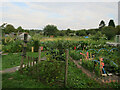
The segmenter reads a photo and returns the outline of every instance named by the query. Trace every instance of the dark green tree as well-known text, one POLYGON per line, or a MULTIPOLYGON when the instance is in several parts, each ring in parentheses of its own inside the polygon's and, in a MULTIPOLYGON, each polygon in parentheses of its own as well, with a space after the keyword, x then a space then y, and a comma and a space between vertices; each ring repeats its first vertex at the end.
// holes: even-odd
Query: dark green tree
POLYGON ((6 33, 5 32, 5 25, 8 23, 3 23, 0 27, 2 31, 2 34, 6 33))
POLYGON ((86 36, 87 35, 86 30, 78 30, 80 31, 76 31, 76 35, 79 36, 86 36))
POLYGON ((68 37, 70 32, 71 34, 71 30, 69 28, 66 30, 66 34, 68 37))
POLYGON ((24 32, 24 30, 20 25, 17 29, 17 31, 22 32, 24 32))
POLYGON ((88 34, 93 35, 97 33, 97 30, 93 29, 90 29, 86 30, 87 35, 90 35, 88 34))
POLYGON ((101 28, 105 26, 105 22, 102 20, 99 25, 99 28, 101 28))
POLYGON ((17 32, 17 31, 14 27, 13 25, 9 24, 7 25, 6 25, 5 29, 5 33, 17 32))
POLYGON ((52 35, 56 36, 58 32, 57 26, 53 25, 48 25, 44 27, 43 32, 44 30, 44 35, 48 35, 48 36, 52 35))
POLYGON ((116 35, 120 35, 120 25, 117 25, 116 28, 116 35))
POLYGON ((107 26, 103 28, 102 29, 102 34, 105 34, 109 41, 111 39, 115 36, 115 28, 111 26, 107 26))
POLYGON ((108 26, 116 27, 115 26, 114 20, 111 19, 108 24, 108 26))

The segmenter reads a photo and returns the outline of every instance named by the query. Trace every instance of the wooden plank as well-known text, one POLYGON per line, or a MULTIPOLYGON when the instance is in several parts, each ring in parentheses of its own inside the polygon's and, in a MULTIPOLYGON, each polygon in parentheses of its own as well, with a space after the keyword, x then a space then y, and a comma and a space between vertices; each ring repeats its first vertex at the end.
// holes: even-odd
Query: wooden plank
POLYGON ((68 52, 69 52, 67 48, 66 51, 66 55, 65 68, 65 79, 64 80, 65 84, 65 88, 67 85, 67 78, 68 66, 68 56, 69 58, 68 52))
POLYGON ((40 61, 41 57, 41 48, 40 46, 38 52, 39 50, 39 58, 38 60, 40 63, 41 59, 40 61))

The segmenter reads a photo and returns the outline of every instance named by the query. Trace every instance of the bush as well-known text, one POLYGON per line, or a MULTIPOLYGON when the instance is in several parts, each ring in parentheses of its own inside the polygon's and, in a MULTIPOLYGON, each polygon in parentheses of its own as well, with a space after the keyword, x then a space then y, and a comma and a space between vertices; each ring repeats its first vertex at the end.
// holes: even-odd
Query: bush
POLYGON ((22 41, 21 41, 18 40, 14 41, 7 45, 4 45, 2 48, 3 52, 4 52, 12 53, 21 52, 23 47, 22 42, 22 41))
POLYGON ((39 46, 39 41, 35 40, 33 43, 34 51, 37 52, 38 52, 39 46))
POLYGON ((106 35, 109 41, 111 39, 115 36, 116 31, 115 33, 115 28, 111 26, 107 26, 109 27, 103 27, 102 29, 102 33, 106 35))
POLYGON ((71 50, 73 51, 69 51, 71 52, 69 53, 71 57, 75 60, 79 60, 82 59, 82 55, 79 54, 81 53, 74 50, 71 50))
POLYGON ((64 63, 62 63, 55 61, 42 61, 42 62, 37 64, 34 66, 29 68, 25 68, 23 69, 24 71, 23 72, 29 76, 30 76, 35 79, 41 82, 46 83, 49 85, 53 85, 57 83, 61 84, 59 83, 61 82, 59 81, 64 80, 64 65, 65 67, 64 63))

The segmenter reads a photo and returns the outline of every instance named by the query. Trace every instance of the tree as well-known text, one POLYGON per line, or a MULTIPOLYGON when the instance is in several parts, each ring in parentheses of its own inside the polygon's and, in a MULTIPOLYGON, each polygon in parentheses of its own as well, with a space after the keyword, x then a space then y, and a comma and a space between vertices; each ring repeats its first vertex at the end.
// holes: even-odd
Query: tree
POLYGON ((97 30, 93 29, 90 29, 86 30, 87 35, 91 34, 92 35, 96 34, 97 30))
POLYGON ((117 26, 116 27, 116 35, 120 35, 120 25, 119 25, 117 26))
POLYGON ((3 23, 0 27, 2 31, 2 34, 6 33, 5 32, 5 25, 8 23, 3 23))
POLYGON ((108 26, 116 27, 115 26, 114 20, 111 19, 108 24, 108 26))
POLYGON ((20 25, 17 29, 17 31, 22 32, 24 32, 24 30, 20 25))
POLYGON ((111 39, 115 36, 115 28, 111 26, 107 26, 107 27, 102 28, 102 34, 105 34, 109 41, 111 39))
POLYGON ((76 31, 76 35, 79 36, 86 36, 87 34, 86 35, 86 30, 78 30, 80 31, 76 31))
POLYGON ((7 25, 6 25, 5 29, 5 33, 17 32, 17 31, 14 27, 13 25, 9 24, 7 25))
POLYGON ((105 22, 102 20, 99 25, 99 28, 101 28, 105 26, 105 22))
POLYGON ((43 32, 44 30, 44 35, 52 35, 56 36, 58 31, 57 26, 52 25, 48 25, 44 27, 43 32))
POLYGON ((66 34, 68 37, 70 32, 71 34, 71 30, 69 28, 66 30, 66 34))
POLYGON ((105 36, 100 32, 102 31, 98 31, 97 33, 96 31, 96 34, 92 36, 93 41, 94 40, 98 40, 102 37, 105 36))

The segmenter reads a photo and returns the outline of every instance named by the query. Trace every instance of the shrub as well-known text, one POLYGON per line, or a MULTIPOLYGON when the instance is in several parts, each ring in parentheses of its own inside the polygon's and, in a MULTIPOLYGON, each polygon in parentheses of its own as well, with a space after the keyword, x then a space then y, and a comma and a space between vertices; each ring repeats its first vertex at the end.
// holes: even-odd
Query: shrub
POLYGON ((34 51, 37 52, 38 52, 39 46, 39 41, 37 40, 36 39, 33 43, 34 51))
POLYGON ((24 69, 24 74, 28 74, 26 75, 30 76, 35 79, 44 83, 47 83, 49 85, 53 85, 57 83, 61 84, 59 83, 61 82, 59 81, 64 80, 64 63, 62 63, 55 61, 42 61, 42 62, 35 65, 35 66, 28 68, 24 68, 23 71, 24 69))

